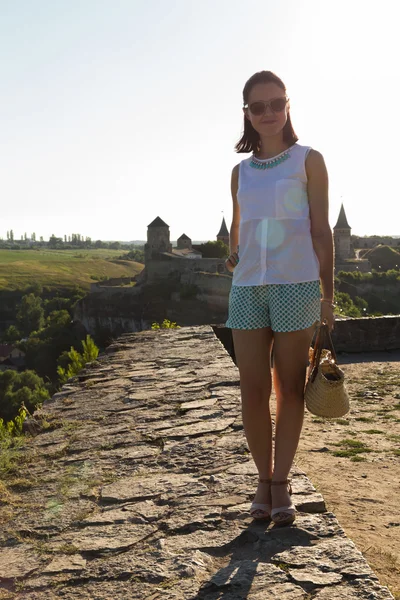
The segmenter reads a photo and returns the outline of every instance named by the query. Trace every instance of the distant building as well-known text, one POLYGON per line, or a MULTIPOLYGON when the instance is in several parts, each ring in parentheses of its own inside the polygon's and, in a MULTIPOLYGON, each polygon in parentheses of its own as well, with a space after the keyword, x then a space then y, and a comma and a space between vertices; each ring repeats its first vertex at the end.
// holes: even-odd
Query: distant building
POLYGON ((355 253, 351 243, 351 228, 348 223, 343 204, 342 204, 337 222, 333 229, 334 231, 334 239, 336 260, 341 261, 345 259, 353 258, 355 257, 355 253))
POLYGON ((351 232, 351 228, 348 223, 343 204, 342 203, 337 222, 333 229, 335 256, 335 272, 344 271, 354 271, 369 272, 371 269, 371 263, 366 259, 359 259, 356 254, 352 241, 351 232))
POLYGON ((167 252, 172 253, 172 246, 170 242, 170 234, 169 227, 160 217, 156 217, 148 226, 147 238, 147 242, 144 247, 145 255, 145 261, 147 261, 157 257, 160 253, 167 252))
POLYGON ((182 234, 177 241, 178 246, 174 249, 170 241, 170 233, 169 226, 159 217, 158 217, 148 225, 147 242, 144 247, 145 253, 145 261, 146 263, 152 260, 161 260, 178 258, 197 259, 202 259, 202 253, 192 248, 192 241, 186 234, 182 234))
POLYGON ((10 344, 0 344, 0 371, 8 370, 9 369, 18 371, 24 369, 25 365, 25 353, 20 350, 14 346, 10 344))
POLYGON ((163 279, 173 280, 182 277, 182 282, 188 283, 193 273, 224 273, 228 275, 225 269, 225 258, 204 258, 201 251, 192 245, 192 239, 184 233, 177 239, 177 247, 171 247, 169 226, 159 216, 157 218, 148 225, 147 242, 144 247, 145 253, 145 267, 136 281, 137 283, 146 282, 154 282, 163 279))
POLYGON ((221 227, 217 235, 217 241, 221 241, 227 245, 229 248, 229 231, 228 231, 224 217, 223 216, 221 227))

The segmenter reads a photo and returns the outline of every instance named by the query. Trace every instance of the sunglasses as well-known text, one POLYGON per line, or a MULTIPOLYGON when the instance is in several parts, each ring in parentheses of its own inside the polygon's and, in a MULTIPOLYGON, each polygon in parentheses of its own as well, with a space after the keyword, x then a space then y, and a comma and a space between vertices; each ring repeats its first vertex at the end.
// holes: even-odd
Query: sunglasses
MULTIPOLYGON (((274 112, 279 112, 283 111, 289 99, 285 97, 281 97, 266 101, 258 101, 250 104, 248 107, 251 113, 256 116, 260 116, 264 114, 267 106, 274 112)), ((247 108, 247 104, 246 106, 243 108, 247 108)))

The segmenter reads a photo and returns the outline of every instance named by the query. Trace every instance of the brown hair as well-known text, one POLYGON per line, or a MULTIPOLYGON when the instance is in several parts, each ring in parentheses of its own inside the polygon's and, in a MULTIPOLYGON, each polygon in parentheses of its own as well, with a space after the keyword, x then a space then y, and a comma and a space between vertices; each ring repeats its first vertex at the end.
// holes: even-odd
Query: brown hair
MULTIPOLYGON (((244 129, 242 137, 235 146, 236 153, 258 152, 261 148, 259 133, 253 127, 250 121, 244 116, 244 129)), ((280 87, 286 94, 286 88, 282 80, 271 71, 261 71, 254 74, 246 83, 243 90, 243 104, 247 105, 250 92, 253 86, 260 83, 274 83, 280 87)), ((283 129, 283 141, 290 146, 297 142, 298 138, 293 128, 289 112, 287 116, 287 121, 283 129)))

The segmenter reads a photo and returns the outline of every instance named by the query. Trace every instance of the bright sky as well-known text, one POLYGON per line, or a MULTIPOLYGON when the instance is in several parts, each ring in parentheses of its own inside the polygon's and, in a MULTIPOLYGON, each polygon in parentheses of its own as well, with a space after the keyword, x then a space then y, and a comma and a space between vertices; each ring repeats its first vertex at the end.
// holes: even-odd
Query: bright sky
POLYGON ((13 228, 15 238, 35 232, 37 237, 78 233, 96 239, 145 240, 148 224, 158 215, 169 224, 173 241, 184 232, 195 240, 216 238, 223 211, 229 228, 231 216, 230 175, 234 165, 249 155, 237 155, 232 148, 243 132, 242 89, 247 79, 258 70, 272 70, 285 81, 291 101, 292 122, 301 144, 310 145, 323 153, 330 177, 330 222, 335 225, 342 200, 354 234, 400 235, 399 153, 400 125, 398 103, 400 84, 397 2, 389 0, 271 0, 196 0, 0 0, 0 184, 1 204, 0 237, 13 228))

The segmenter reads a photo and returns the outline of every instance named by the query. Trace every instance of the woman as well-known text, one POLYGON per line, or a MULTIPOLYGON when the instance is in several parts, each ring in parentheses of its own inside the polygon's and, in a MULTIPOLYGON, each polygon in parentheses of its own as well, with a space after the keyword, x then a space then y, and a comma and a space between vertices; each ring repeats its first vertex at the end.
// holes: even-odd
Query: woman
POLYGON ((230 255, 226 262, 227 269, 233 272, 227 326, 232 329, 236 360, 240 374, 243 424, 250 451, 259 472, 259 483, 250 513, 256 519, 272 519, 276 525, 290 524, 295 520, 295 509, 290 499, 291 489, 288 477, 298 444, 304 416, 304 391, 309 350, 316 323, 326 318, 331 330, 334 324, 333 305, 334 286, 332 233, 328 220, 328 177, 322 154, 308 147, 299 145, 290 118, 290 106, 284 83, 271 71, 263 71, 253 75, 246 83, 243 91, 244 133, 235 148, 238 153, 252 152, 252 156, 241 161, 232 171, 231 187, 233 203, 233 217, 230 232, 230 255), (270 355, 273 343, 274 350, 273 381, 277 400, 274 462, 272 452, 272 427, 269 403, 272 386, 270 355))

